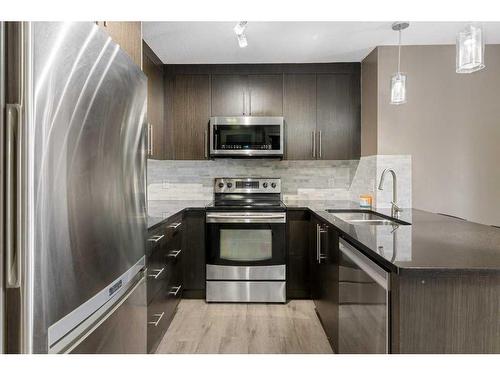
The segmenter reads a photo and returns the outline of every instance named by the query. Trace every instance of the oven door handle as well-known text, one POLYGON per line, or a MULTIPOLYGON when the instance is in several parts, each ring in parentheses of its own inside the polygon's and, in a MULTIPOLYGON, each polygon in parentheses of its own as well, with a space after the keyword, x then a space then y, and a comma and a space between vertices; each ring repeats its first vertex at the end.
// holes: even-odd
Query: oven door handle
POLYGON ((283 215, 254 215, 207 215, 207 218, 246 218, 253 219, 272 218, 285 218, 285 216, 283 215))
POLYGON ((286 223, 286 213, 280 214, 258 215, 225 214, 212 214, 206 213, 206 221, 209 223, 222 223, 226 222, 231 223, 286 223))

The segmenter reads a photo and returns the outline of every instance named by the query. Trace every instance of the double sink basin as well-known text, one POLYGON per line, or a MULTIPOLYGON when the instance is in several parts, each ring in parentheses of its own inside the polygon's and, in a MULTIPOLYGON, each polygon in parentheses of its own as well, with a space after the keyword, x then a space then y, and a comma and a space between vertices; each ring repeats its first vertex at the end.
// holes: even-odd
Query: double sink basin
POLYGON ((350 224, 357 225, 391 225, 395 226, 404 225, 411 225, 411 224, 398 219, 387 216, 370 211, 366 210, 345 210, 327 209, 326 212, 333 214, 338 218, 350 224))

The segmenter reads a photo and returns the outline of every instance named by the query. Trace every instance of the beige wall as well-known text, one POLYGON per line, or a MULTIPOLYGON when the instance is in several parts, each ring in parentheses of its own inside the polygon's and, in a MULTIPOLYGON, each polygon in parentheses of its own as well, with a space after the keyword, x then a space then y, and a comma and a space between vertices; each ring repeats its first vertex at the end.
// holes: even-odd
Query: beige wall
POLYGON ((413 170, 413 207, 431 211, 447 213, 485 224, 500 225, 500 45, 487 45, 485 53, 486 69, 472 74, 455 74, 455 46, 409 46, 402 49, 402 71, 407 73, 407 103, 400 106, 389 105, 390 77, 396 69, 396 47, 378 47, 378 105, 377 154, 411 154, 413 170))

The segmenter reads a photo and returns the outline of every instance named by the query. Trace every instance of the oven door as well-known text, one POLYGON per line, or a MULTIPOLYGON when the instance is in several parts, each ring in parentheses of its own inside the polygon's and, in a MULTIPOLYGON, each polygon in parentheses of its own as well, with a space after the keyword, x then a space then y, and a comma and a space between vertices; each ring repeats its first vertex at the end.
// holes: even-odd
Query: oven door
POLYGON ((285 250, 286 231, 286 212, 207 212, 206 216, 207 228, 207 264, 227 266, 261 266, 284 265, 286 260, 285 250))

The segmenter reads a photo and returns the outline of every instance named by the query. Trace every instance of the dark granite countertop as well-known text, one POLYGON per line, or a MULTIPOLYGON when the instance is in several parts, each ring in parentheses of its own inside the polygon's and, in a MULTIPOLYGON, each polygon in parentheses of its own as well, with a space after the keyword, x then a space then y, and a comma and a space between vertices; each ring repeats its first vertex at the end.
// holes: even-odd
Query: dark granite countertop
POLYGON ((182 211, 188 208, 203 208, 213 201, 211 200, 160 200, 156 201, 150 200, 152 201, 148 201, 148 216, 147 221, 148 229, 150 229, 156 225, 182 211))
MULTIPOLYGON (((307 201, 286 202, 287 207, 307 207, 318 216, 329 222, 343 233, 343 237, 361 250, 369 257, 393 271, 400 272, 420 270, 450 271, 455 270, 477 270, 500 271, 500 229, 484 225, 448 217, 417 209, 403 209, 399 219, 412 225, 380 225, 350 224, 336 217, 334 213, 328 213, 325 209, 362 209, 354 202, 329 201, 323 202, 307 201)), ((390 208, 371 210, 390 217, 390 208)))
MULTIPOLYGON (((500 229, 480 224, 460 220, 416 209, 403 209, 399 219, 412 224, 395 226, 389 225, 377 225, 351 224, 336 217, 335 214, 326 212, 327 209, 361 209, 356 202, 335 200, 329 201, 313 201, 289 200, 284 202, 289 209, 299 208, 308 209, 337 228, 342 236, 379 264, 392 271, 401 273, 409 271, 422 270, 448 271, 455 270, 477 270, 500 271, 500 229)), ((155 212, 148 221, 148 228, 187 208, 205 208, 210 201, 149 201, 150 213, 155 212)), ((373 211, 390 217, 390 209, 374 209, 373 211)))

